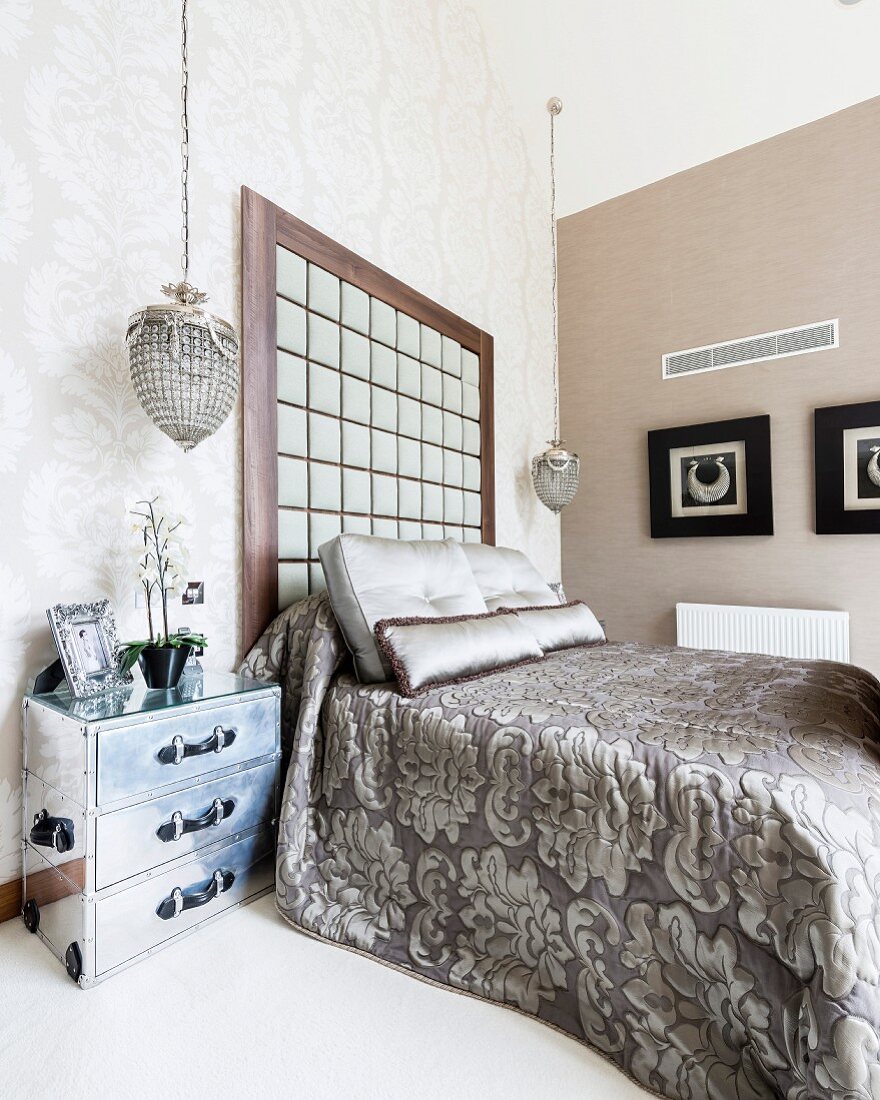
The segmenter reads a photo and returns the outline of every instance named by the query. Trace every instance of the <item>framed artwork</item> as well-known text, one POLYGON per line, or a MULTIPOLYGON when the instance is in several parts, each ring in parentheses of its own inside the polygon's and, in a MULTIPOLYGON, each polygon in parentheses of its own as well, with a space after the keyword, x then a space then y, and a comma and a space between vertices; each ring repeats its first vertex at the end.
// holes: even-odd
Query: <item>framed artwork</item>
POLYGON ((87 698, 109 690, 120 688, 132 682, 131 672, 120 673, 115 655, 118 647, 115 620, 108 599, 84 604, 58 604, 47 610, 48 619, 71 694, 78 699, 87 698))
POLYGON ((769 415, 652 431, 648 434, 651 520, 651 537, 658 538, 758 535, 773 535, 773 521, 769 415))
POLYGON ((880 401, 816 409, 814 415, 816 499, 815 529, 817 534, 858 533, 880 533, 880 401))

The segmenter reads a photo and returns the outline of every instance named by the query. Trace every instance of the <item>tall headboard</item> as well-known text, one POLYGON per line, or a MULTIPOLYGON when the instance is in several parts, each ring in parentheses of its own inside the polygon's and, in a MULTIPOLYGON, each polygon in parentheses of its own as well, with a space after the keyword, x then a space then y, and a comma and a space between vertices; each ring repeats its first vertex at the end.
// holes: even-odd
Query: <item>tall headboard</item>
POLYGON ((282 607, 324 586, 316 548, 342 530, 401 538, 446 538, 494 544, 493 338, 244 186, 242 190, 242 325, 244 453, 244 641, 249 646, 282 607))

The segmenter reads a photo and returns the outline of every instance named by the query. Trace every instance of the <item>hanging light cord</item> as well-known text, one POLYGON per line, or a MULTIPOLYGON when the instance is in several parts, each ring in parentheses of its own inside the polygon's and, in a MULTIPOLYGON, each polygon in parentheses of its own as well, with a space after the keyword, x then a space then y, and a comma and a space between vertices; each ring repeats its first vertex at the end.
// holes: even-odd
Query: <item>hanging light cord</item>
POLYGON ((183 244, 181 260, 184 283, 188 282, 189 254, 188 171, 189 167, 188 126, 188 90, 187 23, 187 0, 182 0, 181 25, 181 122, 182 137, 180 147, 181 155, 181 202, 182 222, 181 237, 183 244))
POLYGON ((181 17, 180 21, 181 43, 181 80, 180 89, 181 111, 180 115, 181 137, 180 146, 181 168, 181 199, 180 208, 182 217, 181 234, 182 247, 181 260, 182 278, 180 282, 163 284, 162 292, 178 304, 201 306, 206 301, 208 296, 189 284, 189 209, 188 194, 189 172, 189 139, 188 94, 189 75, 188 66, 188 27, 187 12, 188 0, 181 0, 181 17))
POLYGON ((548 102, 547 107, 550 117, 550 165, 551 187, 551 232, 552 254, 552 303, 553 325, 553 373, 554 395, 554 428, 553 439, 554 443, 559 440, 559 392, 558 369, 558 290, 557 245, 556 194, 555 152, 555 119, 562 109, 562 102, 554 98, 548 102))

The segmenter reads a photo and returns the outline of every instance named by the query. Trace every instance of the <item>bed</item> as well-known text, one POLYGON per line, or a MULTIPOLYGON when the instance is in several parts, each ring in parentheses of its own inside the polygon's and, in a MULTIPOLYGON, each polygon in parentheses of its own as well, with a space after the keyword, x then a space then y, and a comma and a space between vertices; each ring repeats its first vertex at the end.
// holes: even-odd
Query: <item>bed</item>
POLYGON ((403 700, 390 685, 360 685, 347 668, 345 647, 325 594, 302 600, 273 623, 245 662, 251 675, 282 679, 289 759, 276 865, 279 912, 302 931, 368 954, 419 977, 519 1009, 595 1047, 646 1087, 665 1097, 880 1097, 880 913, 880 847, 878 833, 880 688, 870 675, 848 666, 627 644, 567 650, 532 665, 403 700))
MULTIPOLYGON (((300 508, 309 523, 327 510, 283 503, 278 426, 273 421, 275 346, 262 327, 249 343, 245 308, 246 619, 254 641, 242 671, 282 683, 286 785, 279 830, 276 877, 278 911, 298 930, 367 955, 424 980, 519 1010, 592 1046, 651 1092, 670 1098, 879 1098, 880 1088, 880 684, 853 666, 620 643, 562 649, 533 662, 404 698, 393 683, 360 683, 323 585, 313 536, 296 536, 279 513, 300 508), (248 476, 259 499, 248 506, 248 476)), ((255 318, 266 295, 268 259, 284 219, 275 209, 270 233, 265 210, 251 198, 245 221, 245 297, 255 318), (264 273, 259 293, 247 281, 248 264, 264 273)), ((491 544, 491 488, 483 453, 478 541, 491 544)), ((456 538, 460 486, 452 486, 452 514, 418 521, 456 538)), ((378 514, 370 507, 357 517, 397 524, 397 538, 405 538, 413 516, 378 514)), ((326 244, 304 258, 330 265, 332 249, 326 244)), ((492 436, 484 401, 478 414, 483 443, 492 436)), ((336 531, 348 529, 342 506, 336 531)))

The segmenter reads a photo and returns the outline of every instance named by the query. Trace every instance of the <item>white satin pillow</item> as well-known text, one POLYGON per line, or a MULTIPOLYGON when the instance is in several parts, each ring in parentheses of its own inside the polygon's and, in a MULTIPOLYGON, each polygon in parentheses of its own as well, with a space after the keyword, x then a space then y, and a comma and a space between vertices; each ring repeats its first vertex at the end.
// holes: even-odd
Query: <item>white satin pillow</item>
POLYGON ((347 645, 353 656, 358 679, 363 683, 382 682, 392 679, 392 670, 377 647, 373 629, 377 621, 391 615, 404 615, 425 617, 485 614, 487 608, 460 545, 450 541, 400 540, 345 533, 321 545, 318 550, 332 608, 347 645))
POLYGON ((502 609, 488 614, 438 618, 405 618, 385 619, 375 623, 375 636, 380 649, 395 674, 402 695, 412 697, 433 689, 541 659, 543 652, 531 629, 509 610, 502 609))
POLYGON ((479 543, 461 543, 461 547, 467 559, 477 584, 489 610, 495 610, 502 607, 515 608, 526 606, 542 606, 552 603, 557 595, 522 551, 510 548, 479 543))
POLYGON ((589 607, 581 601, 574 601, 567 604, 515 609, 516 616, 531 632, 545 653, 577 646, 594 646, 603 644, 607 641, 603 628, 589 607))

